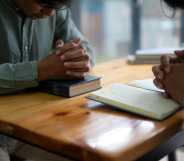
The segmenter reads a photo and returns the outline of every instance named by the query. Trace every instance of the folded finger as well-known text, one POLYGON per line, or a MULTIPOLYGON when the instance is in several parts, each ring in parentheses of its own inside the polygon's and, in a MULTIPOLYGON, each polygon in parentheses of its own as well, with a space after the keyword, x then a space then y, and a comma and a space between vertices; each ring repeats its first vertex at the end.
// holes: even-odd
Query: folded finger
POLYGON ((68 51, 76 48, 77 50, 78 46, 77 45, 71 42, 69 42, 63 45, 63 46, 59 48, 59 51, 61 55, 68 51))
POLYGON ((72 59, 72 62, 82 62, 80 61, 90 62, 90 60, 89 55, 86 55, 86 54, 82 56, 77 58, 72 59))
POLYGON ((74 69, 77 68, 86 68, 90 69, 90 65, 88 61, 82 61, 78 62, 65 62, 64 65, 66 68, 74 69))
POLYGON ((153 81, 156 86, 157 87, 161 89, 164 89, 164 87, 162 83, 159 79, 154 79, 154 81, 153 81))
POLYGON ((78 39, 71 40, 71 42, 77 45, 80 45, 81 43, 81 39, 80 38, 76 38, 78 39))
POLYGON ((161 70, 159 65, 157 66, 152 67, 152 69, 153 73, 157 80, 158 78, 161 82, 164 78, 164 72, 161 70))
POLYGON ((161 70, 159 65, 155 66, 153 66, 152 69, 152 71, 155 77, 157 77, 159 74, 160 70, 161 70))
POLYGON ((86 55, 86 51, 84 49, 80 48, 78 49, 77 49, 73 51, 69 51, 62 55, 61 55, 60 59, 61 57, 61 60, 66 61, 81 57, 86 55))
POLYGON ((160 60, 161 60, 161 69, 162 69, 167 73, 171 72, 170 71, 170 57, 168 56, 162 56, 160 60))
POLYGON ((66 71, 66 73, 67 75, 79 78, 84 78, 87 73, 80 72, 66 71))
POLYGON ((67 68, 65 69, 69 71, 78 72, 88 73, 92 70, 90 68, 67 68))

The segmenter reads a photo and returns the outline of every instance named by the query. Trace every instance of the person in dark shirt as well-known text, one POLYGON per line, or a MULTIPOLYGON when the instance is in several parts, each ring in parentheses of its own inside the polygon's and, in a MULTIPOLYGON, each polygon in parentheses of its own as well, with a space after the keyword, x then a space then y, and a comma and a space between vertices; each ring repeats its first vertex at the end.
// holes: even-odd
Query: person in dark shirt
POLYGON ((175 9, 176 8, 184 9, 184 1, 182 0, 162 0, 166 3, 171 7, 175 9))

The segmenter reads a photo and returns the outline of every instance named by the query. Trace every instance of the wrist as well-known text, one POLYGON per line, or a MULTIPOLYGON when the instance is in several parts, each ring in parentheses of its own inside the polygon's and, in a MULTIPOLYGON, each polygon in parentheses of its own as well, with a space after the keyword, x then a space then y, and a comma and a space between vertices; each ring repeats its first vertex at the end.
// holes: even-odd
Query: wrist
POLYGON ((38 64, 37 68, 38 72, 38 81, 43 81, 48 79, 48 75, 47 74, 45 71, 47 71, 42 61, 39 61, 38 64))

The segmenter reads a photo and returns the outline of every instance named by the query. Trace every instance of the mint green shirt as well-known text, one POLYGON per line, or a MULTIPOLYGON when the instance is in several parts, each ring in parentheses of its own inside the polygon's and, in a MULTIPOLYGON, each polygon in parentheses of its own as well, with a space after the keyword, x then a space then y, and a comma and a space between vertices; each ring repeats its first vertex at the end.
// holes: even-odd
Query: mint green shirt
POLYGON ((76 27, 71 18, 71 14, 69 9, 62 10, 58 11, 56 15, 42 19, 34 20, 30 18, 24 18, 19 15, 17 11, 13 0, 0 0, 0 94, 9 93, 31 87, 36 87, 38 84, 38 78, 37 67, 38 61, 42 59, 48 55, 53 48, 54 42, 59 39, 61 39, 65 42, 77 38, 81 38, 83 42, 83 46, 87 49, 92 63, 94 63, 91 49, 88 43, 81 34, 76 27))

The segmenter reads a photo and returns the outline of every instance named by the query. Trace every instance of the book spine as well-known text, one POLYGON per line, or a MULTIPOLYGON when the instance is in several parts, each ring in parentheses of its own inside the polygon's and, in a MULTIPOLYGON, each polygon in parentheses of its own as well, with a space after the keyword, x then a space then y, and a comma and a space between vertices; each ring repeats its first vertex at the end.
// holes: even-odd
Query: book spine
POLYGON ((70 97, 69 87, 63 86, 57 87, 59 86, 52 86, 44 84, 41 84, 40 87, 41 90, 47 92, 51 94, 58 95, 56 96, 70 97))

